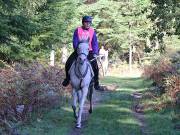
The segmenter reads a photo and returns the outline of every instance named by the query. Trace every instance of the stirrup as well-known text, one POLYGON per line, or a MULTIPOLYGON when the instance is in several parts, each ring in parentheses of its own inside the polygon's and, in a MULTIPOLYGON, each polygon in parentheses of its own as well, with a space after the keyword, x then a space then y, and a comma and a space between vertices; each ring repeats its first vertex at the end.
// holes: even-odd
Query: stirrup
POLYGON ((63 86, 66 87, 69 85, 69 80, 68 79, 64 79, 64 81, 62 83, 63 86))

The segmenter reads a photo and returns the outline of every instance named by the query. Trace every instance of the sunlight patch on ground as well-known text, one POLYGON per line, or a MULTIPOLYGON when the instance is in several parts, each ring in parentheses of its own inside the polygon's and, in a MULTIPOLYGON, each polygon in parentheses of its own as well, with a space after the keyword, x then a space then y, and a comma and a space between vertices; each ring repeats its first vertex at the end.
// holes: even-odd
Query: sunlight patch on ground
POLYGON ((129 88, 124 89, 126 88, 119 88, 115 90, 118 91, 124 91, 122 92, 126 91, 127 93, 132 91, 136 91, 131 89, 132 88, 127 89, 129 88))
POLYGON ((107 107, 114 108, 118 108, 119 106, 120 105, 108 104, 104 104, 100 106, 103 107, 107 107))
POLYGON ((117 121, 120 123, 127 124, 131 124, 138 125, 138 121, 134 120, 136 119, 126 118, 128 119, 118 119, 117 121))
POLYGON ((62 107, 62 110, 70 112, 72 112, 72 108, 66 107, 62 107))
POLYGON ((128 108, 124 108, 122 107, 120 108, 116 108, 115 110, 123 112, 131 113, 132 111, 132 110, 128 108))

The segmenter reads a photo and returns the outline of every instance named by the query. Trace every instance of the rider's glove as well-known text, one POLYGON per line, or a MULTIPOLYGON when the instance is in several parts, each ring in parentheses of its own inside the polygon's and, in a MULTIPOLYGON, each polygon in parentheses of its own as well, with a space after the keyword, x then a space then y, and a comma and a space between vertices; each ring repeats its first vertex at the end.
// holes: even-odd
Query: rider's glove
POLYGON ((96 58, 99 56, 97 54, 93 54, 93 57, 96 58))

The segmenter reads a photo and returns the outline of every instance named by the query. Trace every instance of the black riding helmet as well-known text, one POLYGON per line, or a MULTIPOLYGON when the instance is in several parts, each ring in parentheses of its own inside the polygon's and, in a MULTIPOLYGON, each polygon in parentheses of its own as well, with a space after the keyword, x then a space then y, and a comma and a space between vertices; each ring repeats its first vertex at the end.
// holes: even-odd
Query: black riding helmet
POLYGON ((84 16, 82 19, 82 24, 84 22, 88 22, 92 23, 92 17, 90 16, 84 16))

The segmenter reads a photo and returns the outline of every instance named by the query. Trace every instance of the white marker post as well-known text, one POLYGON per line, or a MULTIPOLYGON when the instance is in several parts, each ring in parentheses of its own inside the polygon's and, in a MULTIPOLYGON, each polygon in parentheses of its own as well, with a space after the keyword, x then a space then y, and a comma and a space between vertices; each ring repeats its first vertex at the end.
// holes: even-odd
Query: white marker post
POLYGON ((132 50, 131 37, 132 36, 131 33, 132 22, 129 22, 129 72, 132 73, 132 50))
POLYGON ((64 65, 65 64, 68 58, 68 51, 66 47, 64 46, 62 49, 62 54, 61 61, 64 65))
POLYGON ((55 51, 53 50, 51 50, 50 57, 50 66, 54 66, 55 61, 54 57, 55 59, 55 51))

